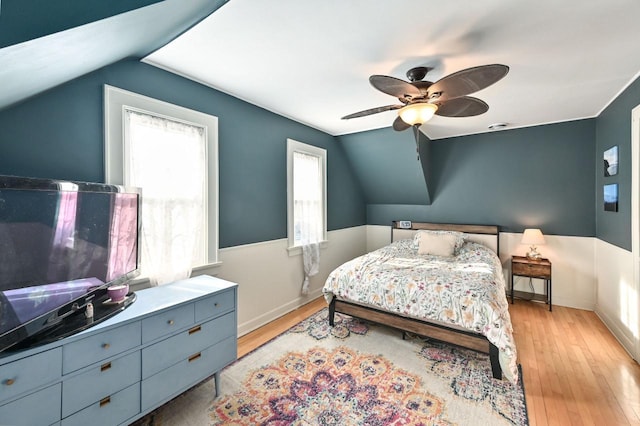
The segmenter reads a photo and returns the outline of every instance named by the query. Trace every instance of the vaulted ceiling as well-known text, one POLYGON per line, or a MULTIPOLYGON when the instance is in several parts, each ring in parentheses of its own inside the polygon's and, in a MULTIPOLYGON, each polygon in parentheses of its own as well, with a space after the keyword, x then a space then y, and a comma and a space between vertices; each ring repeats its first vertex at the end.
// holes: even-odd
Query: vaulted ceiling
POLYGON ((420 129, 431 139, 485 132, 490 124, 504 121, 511 128, 597 116, 638 74, 640 67, 640 2, 633 0, 584 1, 466 0, 451 2, 428 0, 399 0, 392 2, 364 0, 309 2, 294 0, 162 0, 88 0, 71 2, 60 0, 5 0, 0 3, 0 109, 125 57, 135 57, 336 136, 390 126, 396 115, 393 111, 345 121, 339 117, 360 110, 397 103, 395 99, 372 88, 367 79, 371 74, 382 74, 404 79, 406 71, 415 66, 433 67, 426 79, 433 81, 464 68, 498 62, 511 67, 505 79, 473 95, 489 103, 490 111, 477 117, 461 118, 436 117, 420 129))
POLYGON ((467 118, 436 117, 420 129, 431 139, 486 132, 490 123, 505 122, 511 128, 594 117, 637 76, 640 69, 640 2, 633 0, 586 1, 582 0, 458 0, 454 1, 432 0, 330 0, 319 2, 292 0, 234 0, 169 44, 148 56, 145 61, 194 79, 240 98, 334 135, 339 135, 390 126, 396 116, 396 110, 346 121, 339 118, 351 113, 375 107, 399 103, 397 99, 376 90, 368 82, 369 75, 380 74, 406 79, 406 71, 415 66, 433 67, 426 80, 434 81, 468 67, 496 63, 508 65, 511 70, 503 80, 473 95, 487 102, 490 108, 486 114, 467 118))

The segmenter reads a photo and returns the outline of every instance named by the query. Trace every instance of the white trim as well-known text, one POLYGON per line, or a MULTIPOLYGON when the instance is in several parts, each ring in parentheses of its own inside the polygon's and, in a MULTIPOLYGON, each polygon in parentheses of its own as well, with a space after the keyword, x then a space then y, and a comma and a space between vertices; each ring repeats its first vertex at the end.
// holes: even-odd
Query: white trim
POLYGON ((638 71, 626 84, 622 86, 618 92, 614 94, 608 102, 604 104, 604 106, 597 112, 595 116, 596 118, 600 116, 615 100, 635 82, 640 76, 640 71, 638 71))
POLYGON ((294 214, 293 201, 293 153, 297 152, 321 158, 323 176, 322 181, 323 187, 322 191, 323 197, 323 243, 327 242, 327 152, 325 149, 299 142, 292 139, 287 139, 287 238, 290 255, 295 255, 300 254, 299 247, 295 246, 294 241, 294 227, 293 218, 294 214))
MULTIPOLYGON (((632 163, 631 184, 631 213, 632 245, 633 273, 633 285, 637 295, 640 295, 640 193, 640 104, 632 110, 632 127, 631 150, 632 163)), ((632 354, 637 362, 640 358, 640 336, 635 336, 634 354, 632 354)), ((638 297, 639 302, 638 311, 640 311, 640 297, 638 297)), ((640 317, 637 329, 640 330, 640 317)))
POLYGON ((204 127, 206 130, 208 161, 207 167, 208 175, 205 185, 208 192, 208 203, 206 210, 208 219, 205 224, 207 228, 206 256, 209 264, 217 264, 219 256, 219 199, 218 144, 218 118, 214 116, 104 84, 104 154, 105 182, 112 184, 123 184, 123 173, 124 156, 123 144, 125 128, 123 119, 125 108, 167 118, 196 126, 204 127))

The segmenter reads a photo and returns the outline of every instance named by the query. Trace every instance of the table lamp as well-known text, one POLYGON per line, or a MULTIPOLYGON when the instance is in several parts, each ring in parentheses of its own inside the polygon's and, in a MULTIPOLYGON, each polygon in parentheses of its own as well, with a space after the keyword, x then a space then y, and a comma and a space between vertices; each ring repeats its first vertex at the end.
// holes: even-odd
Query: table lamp
POLYGON ((545 244, 545 240, 543 235, 540 229, 525 229, 520 243, 530 245, 530 251, 526 253, 527 258, 534 260, 538 260, 541 258, 541 254, 537 250, 536 245, 540 245, 545 244))

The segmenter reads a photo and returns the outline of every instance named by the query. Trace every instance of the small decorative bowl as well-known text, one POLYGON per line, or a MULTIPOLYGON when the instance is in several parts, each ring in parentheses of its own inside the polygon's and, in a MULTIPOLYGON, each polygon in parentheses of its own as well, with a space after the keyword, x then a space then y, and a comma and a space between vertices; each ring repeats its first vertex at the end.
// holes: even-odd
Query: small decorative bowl
POLYGON ((122 302, 129 291, 129 284, 123 284, 121 285, 111 286, 107 288, 107 293, 112 302, 122 302))

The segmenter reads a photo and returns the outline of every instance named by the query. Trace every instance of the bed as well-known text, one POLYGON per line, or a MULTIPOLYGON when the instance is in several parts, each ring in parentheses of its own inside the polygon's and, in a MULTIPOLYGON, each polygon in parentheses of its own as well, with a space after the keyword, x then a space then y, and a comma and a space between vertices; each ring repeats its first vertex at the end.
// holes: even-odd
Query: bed
POLYGON ((329 323, 333 327, 336 312, 387 325, 423 336, 489 354, 493 378, 505 378, 514 383, 518 380, 515 345, 506 296, 505 282, 500 261, 497 255, 499 247, 499 228, 492 225, 467 225, 414 222, 409 229, 400 229, 400 222, 393 222, 391 244, 345 263, 330 273, 322 292, 329 305, 329 323))

